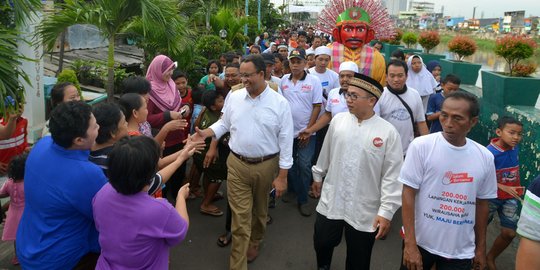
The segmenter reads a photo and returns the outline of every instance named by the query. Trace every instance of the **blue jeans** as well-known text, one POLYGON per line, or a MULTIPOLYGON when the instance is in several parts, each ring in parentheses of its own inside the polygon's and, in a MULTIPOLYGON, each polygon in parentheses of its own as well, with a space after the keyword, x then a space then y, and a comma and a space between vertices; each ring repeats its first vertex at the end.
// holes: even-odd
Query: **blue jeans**
POLYGON ((316 142, 316 136, 311 136, 306 146, 302 147, 299 146, 300 139, 295 138, 293 144, 293 166, 289 169, 288 174, 288 190, 296 193, 297 197, 297 201, 299 204, 303 204, 307 203, 308 194, 308 190, 310 186, 312 178, 312 173, 311 169, 312 163, 312 158, 314 154, 315 150, 316 142))

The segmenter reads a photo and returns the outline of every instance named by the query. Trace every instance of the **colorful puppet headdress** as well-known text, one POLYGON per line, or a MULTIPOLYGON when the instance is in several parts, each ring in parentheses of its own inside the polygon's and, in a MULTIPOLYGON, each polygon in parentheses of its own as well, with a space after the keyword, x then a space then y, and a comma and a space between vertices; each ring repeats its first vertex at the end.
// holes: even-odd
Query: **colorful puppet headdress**
POLYGON ((385 7, 382 5, 382 1, 372 0, 330 0, 324 9, 322 10, 318 20, 318 29, 324 33, 332 35, 332 32, 334 28, 348 21, 361 21, 368 24, 375 31, 375 39, 391 39, 396 35, 394 23, 390 18, 385 7))

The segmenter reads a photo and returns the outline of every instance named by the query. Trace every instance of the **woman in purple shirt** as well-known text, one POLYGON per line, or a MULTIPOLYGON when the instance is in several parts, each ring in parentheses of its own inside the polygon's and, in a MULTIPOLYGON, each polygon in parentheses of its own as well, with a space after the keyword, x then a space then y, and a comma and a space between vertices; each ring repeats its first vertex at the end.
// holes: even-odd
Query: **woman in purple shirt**
MULTIPOLYGON (((157 199, 148 195, 147 191, 149 184, 157 170, 157 166, 160 155, 160 146, 152 139, 145 136, 127 137, 117 142, 109 155, 109 181, 95 196, 93 200, 93 213, 101 247, 101 252, 96 269, 168 269, 169 249, 183 240, 188 230, 189 220, 186 208, 185 200, 189 194, 189 184, 182 187, 178 193, 177 200, 175 208, 164 199, 157 199)), ((188 142, 183 151, 175 162, 179 166, 195 152, 196 143, 188 142)))

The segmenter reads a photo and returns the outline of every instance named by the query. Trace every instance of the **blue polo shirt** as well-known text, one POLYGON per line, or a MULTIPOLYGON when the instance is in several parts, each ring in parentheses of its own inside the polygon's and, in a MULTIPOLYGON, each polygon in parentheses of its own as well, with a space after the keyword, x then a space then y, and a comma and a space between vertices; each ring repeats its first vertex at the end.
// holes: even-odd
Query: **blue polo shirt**
MULTIPOLYGON (((438 112, 441 110, 443 102, 444 102, 445 98, 443 95, 443 92, 439 92, 430 96, 428 103, 426 114, 426 115, 430 115, 438 112)), ((442 131, 442 127, 439 120, 438 119, 431 121, 430 133, 434 133, 437 132, 442 131)))
POLYGON ((89 151, 79 150, 68 150, 54 143, 50 136, 46 136, 37 143, 31 151, 26 163, 24 184, 25 192, 25 208, 18 228, 16 244, 17 255, 23 268, 28 269, 72 269, 84 255, 90 252, 99 252, 98 234, 95 228, 91 203, 94 196, 107 181, 105 176, 100 168, 88 160, 89 151))

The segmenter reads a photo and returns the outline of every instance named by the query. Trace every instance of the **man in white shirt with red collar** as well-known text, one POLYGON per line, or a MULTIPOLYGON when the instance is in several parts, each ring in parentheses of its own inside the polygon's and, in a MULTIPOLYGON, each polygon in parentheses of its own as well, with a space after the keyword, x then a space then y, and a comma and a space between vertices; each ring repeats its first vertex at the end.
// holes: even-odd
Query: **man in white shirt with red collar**
POLYGON ((313 212, 313 208, 308 202, 308 190, 310 186, 312 178, 311 174, 312 158, 315 150, 316 136, 303 137, 299 135, 302 130, 313 125, 317 119, 321 110, 322 96, 322 89, 320 80, 315 76, 307 73, 304 69, 306 64, 305 53, 303 49, 294 49, 289 56, 291 74, 284 75, 281 82, 281 88, 283 95, 289 102, 293 117, 294 129, 293 157, 294 161, 293 166, 289 172, 289 184, 288 192, 283 199, 286 202, 292 201, 294 195, 293 191, 297 197, 298 207, 301 215, 306 216, 310 216, 313 212))
POLYGON ((274 186, 278 198, 284 192, 287 186, 287 171, 292 165, 293 122, 290 108, 286 99, 269 87, 265 80, 266 65, 261 55, 250 55, 243 60, 240 66, 240 77, 245 88, 230 92, 220 120, 205 130, 197 130, 194 139, 214 136, 218 138, 230 131, 229 145, 231 152, 227 160, 228 171, 227 182, 227 189, 229 202, 232 212, 232 246, 230 260, 230 269, 247 270, 247 262, 253 261, 258 255, 260 242, 265 234, 268 209, 269 193, 274 186))

